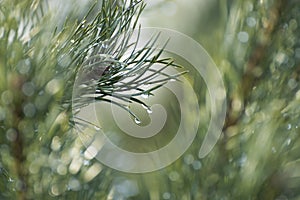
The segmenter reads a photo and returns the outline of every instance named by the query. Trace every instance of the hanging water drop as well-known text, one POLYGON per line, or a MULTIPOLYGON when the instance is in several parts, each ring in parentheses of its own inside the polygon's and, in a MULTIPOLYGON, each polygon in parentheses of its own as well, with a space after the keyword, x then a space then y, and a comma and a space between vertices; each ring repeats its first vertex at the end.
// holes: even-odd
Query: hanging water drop
POLYGON ((171 198, 171 194, 169 192, 165 192, 163 195, 163 199, 170 199, 171 198))
POLYGON ((134 119, 134 120, 136 124, 140 124, 142 122, 137 118, 134 119))
POLYGON ((256 24, 256 19, 253 17, 248 17, 246 20, 247 25, 250 27, 254 27, 256 24))
POLYGON ((81 28, 84 28, 85 26, 86 20, 84 20, 79 24, 81 24, 81 28))
POLYGON ((145 99, 149 98, 149 94, 142 94, 141 97, 145 99))
POLYGON ((249 39, 249 34, 247 32, 241 31, 243 32, 239 32, 237 38, 238 36, 238 40, 242 43, 247 43, 249 39))
POLYGON ((147 108, 147 113, 150 114, 153 112, 150 108, 147 108))
POLYGON ((84 160, 83 163, 84 166, 86 166, 90 165, 90 161, 88 160, 84 160))
POLYGON ((142 108, 143 106, 144 110, 145 108, 148 114, 152 113, 152 112, 151 108, 146 105, 142 104, 142 108))
POLYGON ((198 170, 202 168, 202 164, 199 160, 195 160, 192 164, 194 170, 198 170))

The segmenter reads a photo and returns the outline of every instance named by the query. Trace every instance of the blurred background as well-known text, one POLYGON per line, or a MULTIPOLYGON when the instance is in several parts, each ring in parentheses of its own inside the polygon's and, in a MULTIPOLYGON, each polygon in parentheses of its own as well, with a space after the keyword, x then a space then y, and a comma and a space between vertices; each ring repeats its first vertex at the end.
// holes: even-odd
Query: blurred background
MULTIPOLYGON (((154 172, 142 174, 128 174, 111 169, 100 163, 87 151, 77 133, 69 130, 69 111, 61 110, 60 101, 66 85, 64 78, 49 70, 33 72, 31 67, 18 69, 21 74, 28 76, 29 70, 37 83, 47 80, 42 91, 29 83, 20 89, 16 86, 19 80, 12 72, 9 76, 12 84, 5 83, 4 58, 8 57, 10 49, 0 45, 1 86, 0 123, 1 132, 0 139, 1 158, 0 163, 0 199, 27 199, 19 193, 24 190, 19 172, 28 178, 27 198, 38 199, 107 199, 112 200, 139 199, 178 199, 182 200, 195 199, 273 199, 280 200, 291 199, 295 200, 300 199, 300 89, 299 81, 300 75, 300 2, 296 0, 223 0, 146 0, 147 5, 139 20, 143 27, 151 26, 168 28, 179 31, 191 37, 200 43, 212 58, 221 72, 227 92, 227 114, 221 137, 211 153, 201 160, 198 154, 209 119, 209 97, 206 86, 201 77, 186 76, 190 81, 199 98, 200 114, 201 119, 199 132, 191 146, 176 162, 165 168, 154 172), (8 113, 22 98, 13 93, 18 89, 27 96, 34 98, 34 106, 29 102, 21 105, 25 116, 17 126, 23 130, 28 140, 25 146, 25 158, 16 159, 18 152, 10 149, 18 149, 14 144, 17 133, 7 125, 6 119, 15 119, 8 113), (54 79, 44 75, 51 73, 54 79), (17 162, 22 160, 22 165, 17 162)), ((53 13, 57 20, 56 26, 63 26, 66 16, 81 19, 88 9, 90 1, 75 3, 70 0, 63 3, 52 1, 53 13)), ((161 143, 151 141, 152 146, 139 142, 141 148, 132 148, 137 151, 144 151, 167 143, 158 138, 161 143)), ((171 110, 178 105, 166 101, 167 107, 171 110)), ((173 112, 173 124, 178 123, 177 114, 173 112)), ((0 24, 0 40, 4 38, 0 24)), ((186 61, 182 61, 178 58, 179 62, 188 67, 186 61)), ((176 129, 172 124, 166 131, 176 129)))

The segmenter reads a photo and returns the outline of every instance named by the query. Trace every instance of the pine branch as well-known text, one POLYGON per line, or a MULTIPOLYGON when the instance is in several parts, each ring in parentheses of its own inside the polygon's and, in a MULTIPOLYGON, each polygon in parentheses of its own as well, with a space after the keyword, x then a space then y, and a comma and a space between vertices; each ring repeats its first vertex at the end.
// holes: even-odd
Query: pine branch
MULTIPOLYGON (((163 50, 155 50, 156 41, 158 36, 154 36, 144 48, 137 49, 138 38, 131 43, 133 30, 138 27, 138 18, 146 5, 141 1, 132 1, 104 0, 99 4, 94 4, 78 22, 73 16, 68 17, 62 26, 54 20, 47 1, 18 1, 2 0, 0 6, 0 94, 3 94, 0 103, 0 116, 4 112, 4 118, 0 118, 1 123, 0 128, 5 132, 0 140, 8 144, 11 153, 1 155, 1 165, 8 173, 13 175, 12 182, 16 184, 7 194, 14 199, 26 199, 45 194, 49 193, 49 187, 54 188, 55 180, 43 178, 50 172, 54 173, 50 161, 39 163, 37 168, 35 164, 36 159, 44 159, 42 153, 35 153, 36 149, 42 149, 56 154, 55 142, 61 137, 66 137, 74 124, 72 116, 72 109, 81 108, 96 100, 115 104, 129 112, 133 116, 137 116, 124 104, 134 102, 149 108, 138 96, 145 95, 153 95, 153 91, 158 89, 171 79, 175 80, 182 74, 167 74, 166 69, 170 67, 178 67, 171 58, 162 58, 163 50), (79 73, 87 74, 80 85, 85 93, 72 103, 72 93, 76 78, 79 73), (16 130, 5 137, 7 130, 16 130), (31 185, 38 181, 42 181, 42 185, 31 185), (92 94, 92 98, 83 96, 88 93, 92 94), (142 87, 146 84, 150 85, 146 90, 142 87), (70 126, 65 125, 66 121, 70 121, 70 126), (11 169, 15 165, 15 172, 11 169)), ((90 126, 94 125, 81 120, 80 123, 90 126)), ((74 140, 69 139, 65 145, 70 145, 74 140)))
MULTIPOLYGON (((109 19, 115 19, 114 23, 107 21, 103 21, 100 30, 107 30, 104 28, 107 24, 110 28, 111 32, 98 32, 92 36, 98 39, 90 41, 85 52, 92 52, 86 54, 83 66, 78 70, 79 74, 85 74, 80 84, 84 86, 83 93, 76 98, 73 105, 76 108, 82 107, 82 101, 86 106, 90 98, 83 98, 83 96, 92 93, 96 94, 95 100, 110 102, 119 106, 128 111, 125 104, 132 102, 132 96, 146 95, 150 95, 152 91, 161 87, 168 81, 182 75, 180 74, 169 75, 163 72, 169 67, 178 66, 169 58, 160 58, 164 50, 162 49, 155 53, 156 50, 155 45, 159 35, 149 40, 147 44, 142 49, 136 50, 136 46, 138 42, 139 36, 133 44, 129 42, 132 35, 132 29, 136 28, 137 18, 133 19, 134 14, 140 15, 145 6, 142 2, 136 2, 133 6, 129 6, 127 9, 116 7, 114 11, 104 12, 100 15, 102 20, 109 19), (134 47, 129 56, 122 60, 122 56, 132 47, 134 47), (154 85, 149 90, 141 89, 142 85, 154 85), (158 68, 153 68, 154 64, 159 64, 163 67, 158 68), (110 39, 104 39, 103 36, 109 36, 110 39), (166 77, 158 80, 157 77, 166 77), (122 10, 122 12, 117 12, 117 10, 122 10), (122 19, 126 15, 126 20, 122 19), (146 75, 146 72, 151 74, 146 75), (112 100, 115 98, 119 100, 112 100), (125 91, 127 94, 123 94, 125 91)), ((80 27, 77 27, 75 35, 85 35, 91 30, 85 30, 80 34, 80 27)), ((93 28, 93 24, 97 24, 95 20, 85 26, 93 28)), ((80 39, 70 39, 74 43, 79 43, 80 39)), ((142 101, 135 100, 135 102, 143 105, 148 108, 142 101)), ((136 118, 135 113, 129 112, 132 116, 136 118)), ((82 52, 78 55, 82 56, 82 52)), ((102 10, 106 10, 104 7, 102 10)))

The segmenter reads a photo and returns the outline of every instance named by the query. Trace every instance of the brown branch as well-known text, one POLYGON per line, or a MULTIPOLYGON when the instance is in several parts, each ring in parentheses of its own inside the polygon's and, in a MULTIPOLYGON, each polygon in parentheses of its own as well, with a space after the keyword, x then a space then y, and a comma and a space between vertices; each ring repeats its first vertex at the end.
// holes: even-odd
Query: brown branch
POLYGON ((11 109, 12 113, 12 119, 11 126, 14 130, 16 134, 16 137, 14 141, 12 141, 11 149, 15 162, 15 168, 18 179, 17 186, 16 184, 17 189, 18 199, 23 200, 25 200, 27 195, 26 196, 27 190, 27 171, 25 165, 26 157, 24 153, 24 146, 25 144, 24 139, 24 135, 20 129, 19 124, 22 119, 24 116, 22 109, 22 105, 25 101, 24 96, 21 91, 22 91, 22 85, 26 82, 24 77, 22 77, 18 75, 12 75, 10 82, 11 89, 14 93, 14 100, 13 104, 10 109, 11 109))
POLYGON ((257 67, 259 67, 264 61, 267 56, 267 50, 269 49, 271 40, 273 35, 275 31, 275 27, 278 26, 280 17, 283 10, 284 0, 277 0, 269 11, 268 13, 269 17, 268 20, 264 21, 263 26, 259 33, 262 39, 257 41, 248 59, 245 64, 245 71, 242 77, 242 79, 236 92, 234 93, 241 96, 241 109, 237 112, 232 106, 232 104, 235 99, 233 98, 228 101, 229 103, 226 115, 225 123, 223 127, 223 137, 220 144, 220 152, 222 155, 220 162, 221 165, 228 162, 229 156, 226 146, 228 141, 228 136, 227 132, 229 128, 238 125, 243 116, 245 112, 245 108, 248 103, 253 87, 259 83, 262 79, 264 75, 258 76, 255 72, 257 67))
POLYGON ((243 109, 236 115, 235 115, 231 104, 233 100, 229 100, 229 104, 225 124, 223 128, 225 139, 226 141, 226 130, 231 126, 237 125, 245 111, 244 109, 248 102, 247 101, 251 93, 253 87, 260 81, 263 76, 257 76, 255 73, 256 68, 262 63, 267 56, 267 50, 270 46, 271 39, 276 27, 278 26, 280 17, 286 3, 284 0, 277 0, 269 11, 268 14, 268 19, 262 22, 262 27, 261 40, 257 41, 255 46, 250 54, 248 61, 246 63, 246 68, 244 74, 243 74, 241 83, 239 85, 238 91, 237 93, 242 95, 242 101, 243 109))

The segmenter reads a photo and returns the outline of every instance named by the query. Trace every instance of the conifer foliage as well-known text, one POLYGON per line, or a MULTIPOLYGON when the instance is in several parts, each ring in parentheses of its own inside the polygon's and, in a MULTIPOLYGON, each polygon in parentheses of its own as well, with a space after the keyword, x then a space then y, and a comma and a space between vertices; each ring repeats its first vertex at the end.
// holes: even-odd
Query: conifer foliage
MULTIPOLYGON (((158 171, 145 174, 128 174, 116 171, 104 166, 95 159, 88 159, 86 149, 73 129, 75 121, 72 114, 88 102, 88 98, 72 99, 72 93, 77 74, 84 72, 86 75, 80 85, 84 92, 96 90, 96 100, 114 103, 126 110, 133 117, 137 117, 122 103, 133 102, 147 106, 134 95, 149 95, 153 91, 160 88, 167 80, 175 78, 181 74, 169 75, 163 72, 165 68, 177 66, 170 58, 161 58, 162 51, 153 51, 157 37, 153 37, 142 50, 134 50, 127 56, 123 56, 135 43, 129 43, 133 28, 139 29, 138 19, 145 7, 144 1, 135 0, 104 0, 77 8, 70 6, 66 18, 58 19, 59 14, 51 6, 51 2, 39 0, 0 0, 0 199, 196 199, 300 199, 300 193, 300 56, 300 0, 229 0, 216 3, 223 12, 212 13, 206 25, 212 20, 215 27, 209 27, 204 31, 195 23, 192 34, 206 49, 212 56, 222 74, 227 91, 227 115, 221 138, 210 154, 201 160, 197 157, 201 140, 199 135, 183 156, 171 165, 158 171), (138 79, 130 84, 123 83, 124 78, 140 73, 150 73, 150 79, 158 74, 166 78, 144 91, 138 86, 148 83, 138 79), (112 93, 131 89, 135 93, 129 97, 112 93), (163 70, 151 67, 155 64, 161 65, 163 70), (216 20, 213 15, 221 18, 216 20)), ((92 125, 87 122, 79 121, 84 125, 92 125)), ((162 4, 173 2, 162 0, 162 4)), ((199 90, 199 94, 205 96, 204 92, 199 90)))

